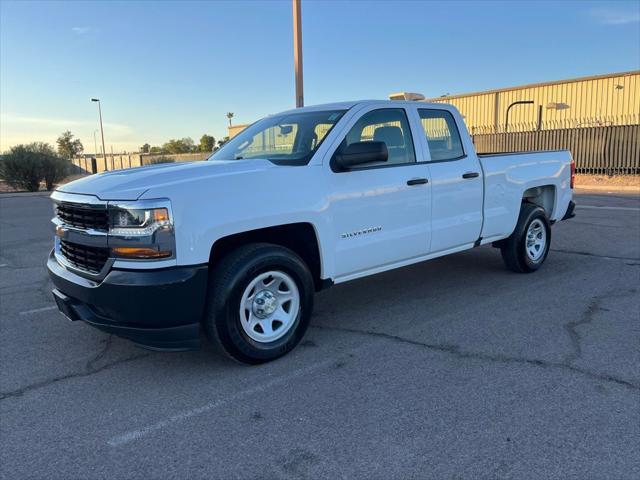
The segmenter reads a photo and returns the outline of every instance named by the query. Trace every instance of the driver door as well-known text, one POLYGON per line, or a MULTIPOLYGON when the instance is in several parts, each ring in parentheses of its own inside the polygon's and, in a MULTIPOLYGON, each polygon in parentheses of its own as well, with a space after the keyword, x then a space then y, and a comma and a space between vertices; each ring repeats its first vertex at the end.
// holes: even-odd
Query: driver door
POLYGON ((374 270, 381 271, 428 254, 430 247, 430 225, 431 196, 428 165, 423 163, 422 152, 415 149, 413 139, 419 132, 412 129, 406 110, 402 107, 388 108, 370 107, 350 121, 342 145, 355 142, 380 141, 385 143, 389 153, 387 162, 358 165, 346 171, 336 171, 332 168, 330 179, 330 209, 333 221, 335 244, 334 279, 339 282, 367 274, 374 270))

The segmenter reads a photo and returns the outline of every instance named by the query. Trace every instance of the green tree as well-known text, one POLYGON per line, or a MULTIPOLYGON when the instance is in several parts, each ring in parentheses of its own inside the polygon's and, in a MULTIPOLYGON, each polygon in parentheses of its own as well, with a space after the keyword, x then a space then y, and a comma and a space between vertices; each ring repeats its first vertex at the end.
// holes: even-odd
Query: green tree
POLYGON ((217 142, 218 148, 219 148, 225 144, 229 139, 229 137, 227 136, 217 142))
POLYGON ((229 124, 229 127, 233 126, 232 125, 232 118, 234 117, 234 113, 232 112, 227 112, 226 116, 228 120, 229 124))
POLYGON ((186 150, 185 153, 194 152, 196 151, 196 147, 194 141, 190 137, 182 138, 182 142, 186 150))
POLYGON ((58 153, 63 157, 70 160, 83 151, 83 145, 79 139, 73 139, 74 135, 68 130, 60 135, 57 140, 58 149, 58 153))
POLYGON ((157 146, 154 146, 149 149, 149 153, 154 154, 160 153, 162 152, 162 148, 157 146))
POLYGON ((149 153, 151 148, 151 146, 147 143, 146 143, 140 148, 140 152, 143 153, 149 153))
POLYGON ((188 137, 180 139, 172 139, 168 142, 163 145, 162 149, 163 153, 173 154, 188 153, 194 150, 194 140, 188 137))
POLYGON ((0 176, 11 186, 18 189, 33 191, 38 191, 41 180, 45 181, 48 190, 53 190, 53 186, 67 175, 70 165, 69 161, 57 155, 50 145, 42 142, 36 142, 25 145, 18 145, 10 149, 9 153, 4 155, 0 164, 0 176))
POLYGON ((211 152, 213 149, 215 145, 215 138, 212 136, 205 134, 201 137, 199 145, 199 151, 204 152, 211 152))

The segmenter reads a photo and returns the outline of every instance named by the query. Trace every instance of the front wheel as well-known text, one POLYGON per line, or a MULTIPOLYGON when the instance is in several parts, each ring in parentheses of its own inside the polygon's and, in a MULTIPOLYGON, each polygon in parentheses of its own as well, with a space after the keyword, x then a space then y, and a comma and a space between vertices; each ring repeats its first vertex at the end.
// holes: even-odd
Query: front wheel
POLYGON ((208 307, 204 322, 205 332, 223 353, 240 362, 254 364, 270 361, 287 353, 295 347, 303 336, 309 324, 313 303, 314 284, 310 271, 302 259, 291 250, 272 244, 251 244, 239 248, 223 259, 210 275, 208 307))
POLYGON ((551 236, 551 228, 544 209, 533 204, 523 203, 521 209, 518 221, 515 229, 511 236, 507 238, 501 248, 502 257, 507 268, 518 273, 529 273, 535 271, 544 263, 549 251, 551 236))

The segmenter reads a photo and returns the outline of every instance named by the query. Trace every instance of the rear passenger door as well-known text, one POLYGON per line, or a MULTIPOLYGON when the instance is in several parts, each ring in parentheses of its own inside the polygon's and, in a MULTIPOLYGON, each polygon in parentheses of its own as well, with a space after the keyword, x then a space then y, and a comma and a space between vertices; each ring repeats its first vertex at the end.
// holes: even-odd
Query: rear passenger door
POLYGON ((478 240, 481 232, 483 215, 483 182, 481 166, 471 146, 466 150, 453 113, 445 109, 425 108, 416 107, 419 121, 422 128, 422 146, 428 152, 432 200, 431 245, 431 254, 471 244, 478 240))

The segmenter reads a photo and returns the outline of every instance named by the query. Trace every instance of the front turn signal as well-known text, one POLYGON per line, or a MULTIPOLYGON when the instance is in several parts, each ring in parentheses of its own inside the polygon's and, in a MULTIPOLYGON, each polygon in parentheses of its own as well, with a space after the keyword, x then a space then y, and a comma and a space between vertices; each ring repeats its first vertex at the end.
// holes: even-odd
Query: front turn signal
POLYGON ((172 253, 171 251, 163 251, 148 247, 113 247, 112 251, 115 257, 119 258, 136 259, 155 259, 171 257, 172 253))

